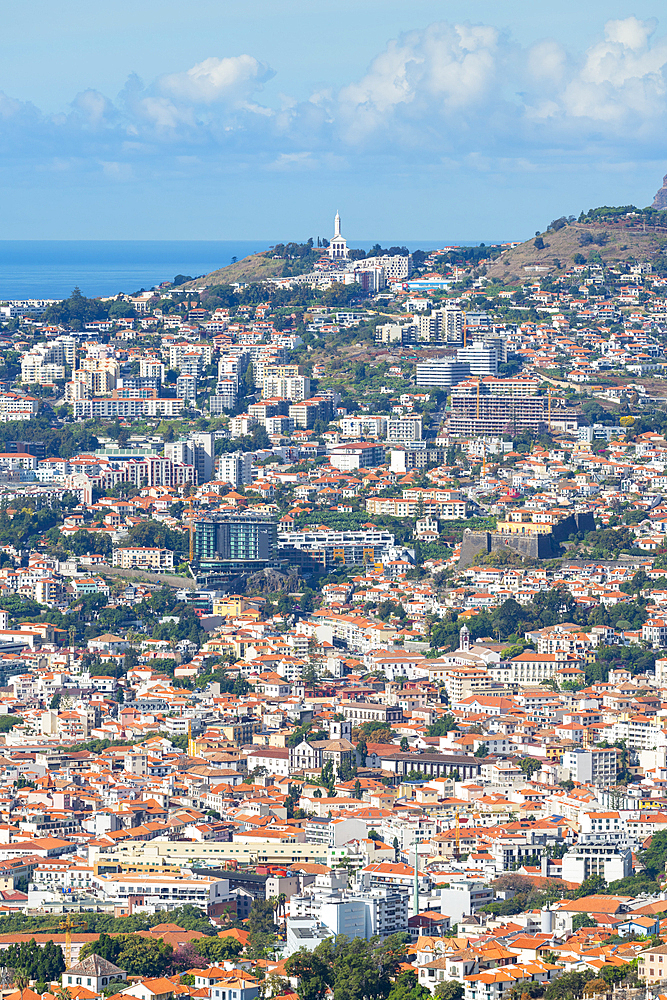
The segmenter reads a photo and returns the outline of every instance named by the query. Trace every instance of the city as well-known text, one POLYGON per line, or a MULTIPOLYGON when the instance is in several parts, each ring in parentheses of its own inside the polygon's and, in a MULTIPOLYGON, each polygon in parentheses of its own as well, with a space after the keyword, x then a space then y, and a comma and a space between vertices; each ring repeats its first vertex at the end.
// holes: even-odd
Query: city
POLYGON ((667 927, 667 418, 667 260, 662 253, 660 211, 624 206, 561 219, 527 242, 410 252, 404 247, 350 249, 336 213, 332 238, 277 246, 203 278, 181 275, 151 290, 90 300, 77 289, 65 300, 8 300, 1 305, 0 424, 0 731, 2 740, 0 949, 6 952, 5 1000, 87 1000, 120 995, 144 1000, 362 997, 361 988, 392 999, 567 998, 660 988, 667 927), (343 966, 369 985, 349 991, 343 966))

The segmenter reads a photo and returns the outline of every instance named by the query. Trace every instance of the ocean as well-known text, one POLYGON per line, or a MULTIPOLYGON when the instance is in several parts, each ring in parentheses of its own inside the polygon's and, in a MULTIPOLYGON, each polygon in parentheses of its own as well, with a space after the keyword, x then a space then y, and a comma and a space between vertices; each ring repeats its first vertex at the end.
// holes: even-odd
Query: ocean
MULTIPOLYGON (((85 296, 105 296, 148 289, 179 274, 197 277, 229 264, 234 256, 239 259, 282 241, 277 240, 211 241, 0 241, 0 300, 37 298, 56 299, 67 297, 77 285, 85 296)), ((382 246, 404 245, 411 249, 433 250, 449 244, 446 240, 434 241, 380 241, 382 246)), ((369 249, 377 240, 350 240, 350 245, 369 249)))

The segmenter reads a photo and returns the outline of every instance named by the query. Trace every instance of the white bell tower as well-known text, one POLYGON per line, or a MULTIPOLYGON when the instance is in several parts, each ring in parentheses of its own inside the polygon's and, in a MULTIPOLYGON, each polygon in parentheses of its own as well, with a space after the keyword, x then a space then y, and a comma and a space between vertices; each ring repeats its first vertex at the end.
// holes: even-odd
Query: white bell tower
POLYGON ((341 222, 339 213, 337 211, 334 222, 334 235, 329 247, 329 255, 331 260, 336 261, 343 261, 348 259, 349 253, 346 241, 341 234, 341 222))

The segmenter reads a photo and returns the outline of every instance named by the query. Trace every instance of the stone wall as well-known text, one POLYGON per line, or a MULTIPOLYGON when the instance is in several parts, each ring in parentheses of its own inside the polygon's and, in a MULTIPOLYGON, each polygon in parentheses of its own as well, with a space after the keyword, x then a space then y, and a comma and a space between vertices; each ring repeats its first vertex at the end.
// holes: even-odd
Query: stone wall
POLYGON ((555 525, 551 533, 536 535, 505 535, 497 532, 473 531, 468 528, 464 531, 458 568, 464 568, 472 564, 480 557, 494 551, 510 549, 523 557, 538 559, 556 558, 559 554, 559 543, 576 533, 591 531, 595 528, 593 515, 589 513, 571 514, 555 525))

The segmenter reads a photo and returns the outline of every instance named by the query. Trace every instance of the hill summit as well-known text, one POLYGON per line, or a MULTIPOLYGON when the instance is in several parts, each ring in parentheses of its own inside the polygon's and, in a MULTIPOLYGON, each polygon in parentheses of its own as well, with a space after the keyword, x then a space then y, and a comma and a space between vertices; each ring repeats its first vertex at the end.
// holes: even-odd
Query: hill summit
POLYGON ((661 188, 657 192, 655 196, 651 208, 661 211, 667 209, 667 174, 663 178, 663 183, 661 188))

